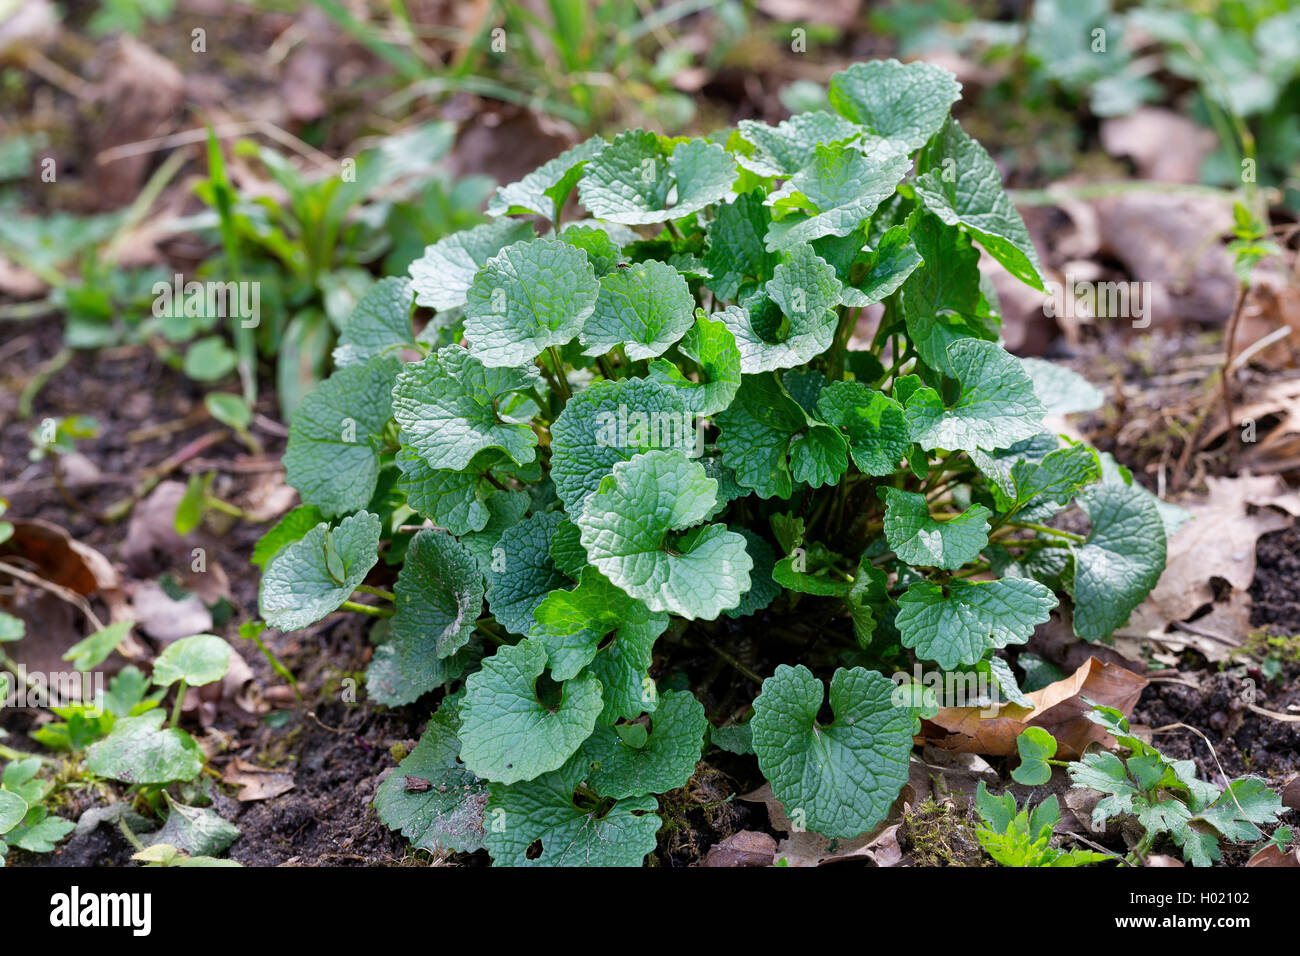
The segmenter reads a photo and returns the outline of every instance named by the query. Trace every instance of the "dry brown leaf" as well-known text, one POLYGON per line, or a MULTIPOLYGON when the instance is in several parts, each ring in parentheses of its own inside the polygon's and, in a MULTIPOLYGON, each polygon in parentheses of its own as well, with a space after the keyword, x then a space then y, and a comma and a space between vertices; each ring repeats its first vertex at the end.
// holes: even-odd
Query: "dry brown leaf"
POLYGON ((1300 849, 1294 849, 1284 852, 1273 845, 1268 845, 1252 855, 1245 865, 1249 867, 1272 867, 1293 868, 1300 867, 1300 849))
POLYGON ((1148 105, 1127 116, 1108 119, 1101 124, 1100 133, 1103 148, 1113 156, 1133 158, 1139 178, 1161 182, 1194 183, 1200 182, 1202 161, 1216 148, 1217 139, 1212 131, 1176 112, 1148 105))
POLYGON ((1016 753, 1016 737, 1031 725, 1041 727, 1051 732, 1058 742, 1058 758, 1076 759, 1090 743, 1103 741, 1107 736, 1103 730, 1084 716, 1089 708, 1084 699, 1119 710, 1127 716, 1131 713, 1148 681, 1125 668, 1093 657, 1070 676, 1026 695, 1034 704, 1030 709, 1013 703, 1001 704, 997 716, 984 716, 981 707, 941 708, 934 718, 922 721, 921 740, 939 749, 993 755, 1010 755, 1016 753))
POLYGON ((1182 861, 1170 856, 1157 854, 1148 856, 1145 860, 1144 865, 1148 867, 1185 867, 1182 861))
POLYGON ((711 868, 765 867, 773 865, 777 848, 776 840, 769 834, 756 831, 743 830, 733 834, 710 848, 701 866, 711 868))
POLYGON ((1293 515, 1300 514, 1300 496, 1289 490, 1280 477, 1244 475, 1231 478, 1207 477, 1208 495, 1200 501, 1183 503, 1193 516, 1170 540, 1165 570, 1157 585, 1118 635, 1160 639, 1171 624, 1188 621, 1202 608, 1211 604, 1213 619, 1199 619, 1170 639, 1177 646, 1192 644, 1213 661, 1221 661, 1246 637, 1241 621, 1249 623, 1249 604, 1245 594, 1255 576, 1255 548, 1259 536, 1290 526, 1293 515), (1225 608, 1215 602, 1214 579, 1228 582, 1237 598, 1225 608))
MULTIPOLYGON (((779 801, 775 797, 769 783, 764 783, 761 787, 738 798, 746 802, 763 803, 767 809, 772 829, 788 834, 777 844, 776 857, 792 867, 813 867, 844 860, 863 859, 873 861, 879 866, 895 865, 901 857, 896 835, 897 828, 901 824, 905 807, 915 805, 916 793, 910 783, 905 785, 886 818, 871 831, 853 839, 833 839, 808 830, 797 830, 779 801)), ((912 767, 916 771, 918 763, 914 759, 912 767)))
POLYGON ((292 774, 286 772, 263 768, 236 757, 226 768, 222 777, 224 783, 241 788, 236 798, 242 802, 248 802, 272 798, 292 790, 295 786, 292 774))

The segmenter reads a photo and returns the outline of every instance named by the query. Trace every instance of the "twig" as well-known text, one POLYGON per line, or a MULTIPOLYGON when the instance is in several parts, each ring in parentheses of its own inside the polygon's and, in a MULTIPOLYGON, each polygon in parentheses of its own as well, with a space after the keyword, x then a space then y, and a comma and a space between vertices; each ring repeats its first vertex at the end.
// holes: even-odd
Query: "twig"
POLYGON ((81 610, 97 633, 105 627, 83 596, 61 585, 50 581, 7 562, 0 562, 0 573, 6 574, 47 591, 81 610))

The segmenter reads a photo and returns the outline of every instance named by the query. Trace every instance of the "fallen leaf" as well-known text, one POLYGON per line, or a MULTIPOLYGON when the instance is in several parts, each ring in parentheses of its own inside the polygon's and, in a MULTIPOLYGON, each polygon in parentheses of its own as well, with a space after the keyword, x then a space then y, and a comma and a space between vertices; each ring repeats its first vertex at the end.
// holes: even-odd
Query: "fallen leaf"
POLYGON ((1112 156, 1132 158, 1139 178, 1156 181, 1180 183, 1200 183, 1202 162, 1217 146, 1217 138, 1212 131, 1180 114, 1166 109, 1146 105, 1128 116, 1107 119, 1101 123, 1100 135, 1103 148, 1112 156))
POLYGON ((269 799, 283 794, 294 788, 295 784, 292 774, 253 765, 239 758, 235 758, 225 769, 222 778, 224 783, 241 788, 236 798, 241 802, 248 802, 269 799))
POLYGON ((1143 864, 1148 867, 1185 867, 1182 861, 1170 856, 1157 854, 1148 856, 1143 864))
POLYGON ((1300 849, 1292 849, 1285 852, 1270 844, 1252 855, 1245 865, 1249 867, 1274 867, 1293 868, 1300 867, 1300 849))
POLYGON ((984 716, 984 709, 976 707, 941 708, 934 718, 923 720, 919 741, 943 750, 1003 756, 1016 753, 1016 737, 1029 726, 1040 726, 1053 734, 1058 743, 1058 758, 1076 759, 1090 743, 1103 741, 1107 736, 1103 729, 1083 716, 1089 708, 1084 699, 1120 710, 1127 716, 1131 713, 1148 681, 1125 668, 1093 657, 1071 675, 1025 696, 1034 704, 1028 708, 1009 702, 1001 704, 995 716, 984 716))
POLYGON ((1201 617, 1172 636, 1171 644, 1195 646, 1213 662, 1225 660, 1233 648, 1240 645, 1249 629, 1249 603, 1246 594, 1256 573, 1256 543, 1259 536, 1291 526, 1293 516, 1300 513, 1300 496, 1289 490, 1280 477, 1244 475, 1230 478, 1207 477, 1208 494, 1201 501, 1181 502, 1193 516, 1169 541, 1166 568, 1157 585, 1117 635, 1161 639, 1170 626, 1187 621, 1208 605, 1212 619, 1201 617), (1225 581, 1232 589, 1226 601, 1216 602, 1215 580, 1225 581))
POLYGON ((211 613, 198 596, 191 594, 180 600, 173 599, 157 581, 139 581, 132 586, 132 601, 138 624, 143 631, 160 643, 166 644, 187 636, 210 632, 213 626, 211 613))
POLYGON ((773 864, 777 848, 777 842, 770 834, 755 831, 744 830, 733 834, 711 847, 701 865, 708 868, 767 867, 773 864))

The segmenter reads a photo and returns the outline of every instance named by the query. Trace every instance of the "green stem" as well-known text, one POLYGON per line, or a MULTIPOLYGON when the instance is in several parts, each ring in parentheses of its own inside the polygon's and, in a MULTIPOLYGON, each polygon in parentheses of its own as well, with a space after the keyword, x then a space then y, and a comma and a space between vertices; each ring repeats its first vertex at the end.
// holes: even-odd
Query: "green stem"
POLYGON ((341 609, 376 617, 394 617, 395 611, 391 609, 372 606, 351 601, 344 601, 340 606, 341 609))
POLYGON ((188 683, 182 678, 179 682, 177 688, 176 696, 171 715, 170 724, 172 728, 178 727, 182 712, 184 698, 188 689, 188 683))
POLYGON ((564 374, 562 359, 556 346, 549 346, 547 351, 553 370, 552 385, 566 402, 573 396, 564 374))
POLYGON ((839 380, 842 374, 843 361, 848 342, 856 325, 857 317, 860 310, 852 308, 845 307, 838 320, 828 357, 828 377, 833 381, 839 380))
POLYGON ((616 377, 607 357, 602 355, 597 358, 597 364, 603 376, 608 380, 613 381, 616 377))
POLYGON ((1088 540, 1085 536, 1040 524, 1029 522, 1011 522, 1006 526, 1034 531, 1038 533, 1056 537, 1076 543, 1082 543, 1088 540))
POLYGON ((390 591, 375 587, 362 584, 357 586, 354 591, 371 595, 391 602, 395 602, 395 594, 390 591))

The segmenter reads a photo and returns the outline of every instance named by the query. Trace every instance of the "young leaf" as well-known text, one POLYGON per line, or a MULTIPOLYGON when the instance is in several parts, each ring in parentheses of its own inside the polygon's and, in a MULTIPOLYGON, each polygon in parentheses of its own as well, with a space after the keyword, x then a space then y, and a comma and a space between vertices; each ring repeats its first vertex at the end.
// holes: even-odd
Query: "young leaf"
POLYGON ((684 535, 675 534, 701 522, 715 503, 717 482, 707 477, 702 466, 673 452, 651 451, 614 466, 576 522, 590 560, 615 586, 644 601, 652 611, 666 611, 691 619, 714 619, 722 610, 737 605, 750 584, 749 572, 753 564, 745 549, 744 538, 720 525, 704 525, 684 535))
POLYGON ((655 359, 649 366, 649 379, 673 386, 679 392, 689 412, 698 416, 714 415, 729 406, 741 384, 741 358, 734 336, 725 323, 705 316, 703 310, 699 310, 694 324, 677 344, 677 351, 694 362, 699 368, 699 382, 688 379, 676 364, 664 359, 655 359))
POLYGON ((906 226, 900 224, 890 228, 881 237, 874 250, 868 249, 862 252, 862 275, 851 282, 845 281, 841 290, 841 303, 846 306, 860 308, 880 302, 897 290, 922 263, 922 258, 906 226))
POLYGON ((285 546, 300 539, 309 531, 326 519, 319 509, 314 506, 300 505, 287 512, 273 527, 259 538, 254 547, 250 561, 264 571, 267 564, 285 546))
POLYGON ((62 655, 62 660, 71 661, 76 671, 89 671, 103 663, 117 648, 127 636, 132 626, 131 621, 121 621, 109 625, 75 644, 62 655))
POLYGON ((474 278, 465 297, 465 334, 471 355, 487 367, 520 366, 530 362, 551 346, 563 346, 576 337, 595 307, 600 288, 587 253, 557 239, 536 239, 508 245, 486 263, 474 278))
POLYGON ((586 355, 602 355, 617 346, 623 346, 627 357, 632 361, 653 358, 663 353, 692 327, 694 319, 694 299, 684 279, 674 266, 653 260, 615 270, 600 280, 600 291, 594 310, 582 330, 580 338, 586 355))
POLYGON ((925 144, 943 125, 952 104, 960 98, 961 85, 948 70, 923 62, 904 64, 892 59, 855 64, 831 77, 828 93, 829 101, 837 112, 881 137, 895 139, 909 152, 925 144))
POLYGON ((1045 761, 1055 756, 1057 749, 1057 742, 1049 732, 1041 727, 1031 726, 1017 737, 1016 743, 1021 762, 1012 772, 1012 776, 1017 782, 1027 786, 1039 786, 1047 783, 1051 776, 1051 766, 1045 761))
POLYGON ((961 514, 948 520, 938 521, 931 517, 925 496, 886 486, 879 489, 885 503, 883 530, 891 548, 902 561, 915 566, 955 570, 976 559, 988 542, 990 510, 982 505, 973 504, 961 514))
POLYGON ((904 646, 914 649, 919 657, 936 662, 947 671, 960 665, 974 666, 992 649, 1027 641, 1036 626, 1047 621, 1051 610, 1057 603, 1056 595, 1039 582, 1023 578, 1003 578, 998 580, 976 582, 952 581, 944 589, 926 580, 913 583, 899 599, 899 608, 895 623, 904 646))
POLYGON ((765 202, 773 208, 773 220, 765 240, 769 250, 789 249, 825 236, 848 236, 875 212, 880 203, 892 195, 912 163, 907 155, 887 152, 880 158, 873 160, 854 147, 817 144, 812 162, 793 175, 782 188, 771 193, 765 202))
POLYGON ((403 442, 419 454, 432 470, 464 470, 477 453, 490 448, 501 449, 520 465, 534 461, 537 436, 528 423, 539 409, 524 393, 542 386, 542 378, 536 367, 511 368, 487 367, 458 345, 450 345, 428 356, 423 362, 404 365, 392 390, 393 415, 401 427, 403 442))
POLYGON ((847 437, 850 454, 856 467, 865 474, 875 476, 892 475, 911 445, 902 406, 884 394, 856 381, 831 382, 820 391, 816 405, 817 416, 825 423, 839 427, 847 437))
POLYGON ((754 700, 753 743, 760 766, 789 817, 825 837, 856 837, 884 819, 907 779, 913 727, 912 712, 892 704, 893 683, 881 674, 861 668, 837 669, 831 680, 829 701, 835 720, 829 725, 818 724, 817 715, 823 703, 823 685, 806 667, 782 665, 764 682, 761 694, 754 700))
POLYGON ((180 639, 168 645, 155 660, 152 678, 156 686, 165 687, 182 680, 190 687, 198 687, 221 680, 227 672, 232 651, 230 645, 220 637, 209 634, 201 634, 180 639))
POLYGON ((706 228, 707 247, 704 256, 704 262, 712 277, 708 285, 719 300, 736 301, 741 293, 750 294, 774 275, 775 268, 781 261, 780 254, 768 250, 764 242, 771 222, 771 212, 764 202, 763 191, 755 190, 741 195, 733 202, 720 206, 706 228))
POLYGON ((346 601, 377 561, 381 524, 378 515, 363 511, 343 519, 335 529, 324 523, 318 525, 297 541, 285 546, 267 566, 261 582, 259 597, 260 614, 269 625, 284 631, 298 630, 325 617, 346 601))
POLYGON ((537 642, 525 640, 514 646, 501 645, 493 656, 485 659, 481 669, 467 678, 460 733, 461 757, 467 768, 477 776, 500 784, 532 779, 562 766, 591 734, 602 706, 600 681, 586 673, 561 684, 559 702, 540 701, 535 684, 547 666, 547 651, 537 642))
POLYGON ((627 741, 617 732, 621 727, 598 726, 590 739, 583 745, 582 760, 590 765, 589 782, 600 796, 620 798, 666 792, 685 785, 693 775, 701 754, 708 724, 702 704, 688 691, 664 693, 652 715, 649 736, 642 741, 627 741))
POLYGON ((802 365, 826 350, 833 340, 837 318, 834 310, 839 301, 840 285, 833 268, 817 255, 808 244, 790 248, 760 293, 746 299, 743 307, 731 306, 715 316, 725 323, 734 335, 741 359, 741 371, 750 374, 802 365))
POLYGON ((754 147, 752 155, 737 154, 737 160, 742 167, 762 177, 788 178, 808 166, 814 159, 818 146, 846 143, 862 135, 863 129, 855 123, 827 111, 817 111, 797 114, 773 127, 759 121, 741 120, 738 125, 740 137, 754 147))

